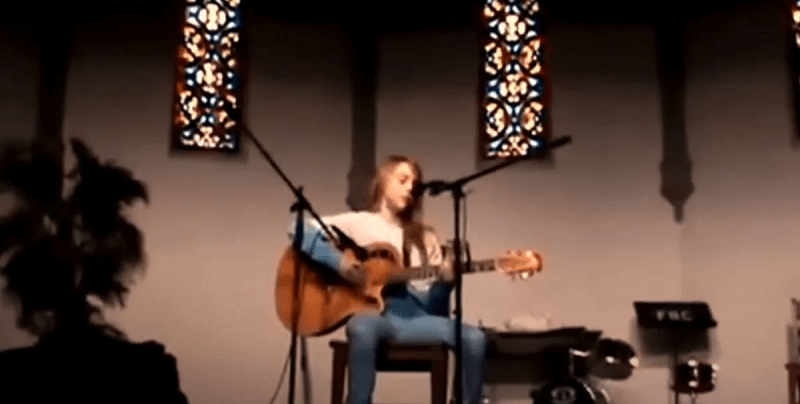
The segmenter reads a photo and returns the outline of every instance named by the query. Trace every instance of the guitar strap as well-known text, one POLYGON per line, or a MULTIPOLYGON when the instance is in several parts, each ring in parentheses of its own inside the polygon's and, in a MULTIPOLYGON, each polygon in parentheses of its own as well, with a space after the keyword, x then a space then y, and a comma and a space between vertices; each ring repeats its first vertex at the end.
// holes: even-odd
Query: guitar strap
POLYGON ((404 269, 410 267, 410 250, 409 246, 408 237, 404 234, 403 240, 402 251, 402 257, 404 269))
MULTIPOLYGON (((401 254, 404 268, 408 268, 410 265, 410 260, 409 243, 407 235, 405 231, 404 232, 402 242, 402 249, 401 254)), ((397 284, 399 285, 391 285, 383 289, 383 296, 390 296, 400 292, 404 286, 397 284)))

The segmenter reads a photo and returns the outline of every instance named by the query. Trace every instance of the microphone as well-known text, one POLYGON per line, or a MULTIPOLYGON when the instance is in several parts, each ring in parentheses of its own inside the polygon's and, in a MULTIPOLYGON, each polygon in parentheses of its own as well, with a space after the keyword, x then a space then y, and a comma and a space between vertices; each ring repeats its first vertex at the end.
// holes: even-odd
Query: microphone
POLYGON ((449 185, 447 182, 439 180, 432 181, 419 183, 414 186, 412 190, 412 196, 416 199, 420 197, 427 191, 433 196, 438 195, 445 191, 449 185))

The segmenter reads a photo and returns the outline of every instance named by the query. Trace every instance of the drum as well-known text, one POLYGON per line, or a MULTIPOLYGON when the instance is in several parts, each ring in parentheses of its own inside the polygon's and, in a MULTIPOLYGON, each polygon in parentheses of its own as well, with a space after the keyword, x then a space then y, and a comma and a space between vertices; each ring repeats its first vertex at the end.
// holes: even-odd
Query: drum
POLYGON ((698 394, 713 391, 716 385, 716 372, 718 369, 718 365, 692 360, 673 366, 672 389, 678 393, 691 394, 698 394))
POLYGON ((595 388, 587 383, 576 378, 562 379, 564 380, 550 382, 532 394, 533 404, 610 404, 608 396, 604 390, 595 388))
POLYGON ((632 375, 633 371, 638 365, 638 359, 634 350, 631 345, 621 340, 607 339, 600 339, 595 345, 591 353, 589 361, 590 373, 594 376, 602 379, 619 380, 623 380, 627 379, 632 375))

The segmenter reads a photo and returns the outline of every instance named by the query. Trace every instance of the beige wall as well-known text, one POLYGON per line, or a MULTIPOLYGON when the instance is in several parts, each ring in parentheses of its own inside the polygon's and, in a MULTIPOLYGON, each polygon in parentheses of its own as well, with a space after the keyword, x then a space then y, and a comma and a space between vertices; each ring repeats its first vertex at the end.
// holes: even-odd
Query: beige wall
MULTIPOLYGON (((730 10, 689 25, 695 38, 689 49, 688 129, 697 190, 688 203, 685 224, 674 224, 670 206, 660 197, 661 125, 653 28, 642 25, 557 24, 552 31, 553 118, 556 135, 572 135, 575 142, 557 153, 555 168, 519 165, 474 182, 468 206, 468 234, 475 257, 486 257, 510 248, 538 248, 547 254, 547 271, 527 283, 510 283, 496 274, 473 275, 465 279, 465 318, 493 325, 519 313, 551 313, 559 323, 602 329, 607 336, 635 341, 632 300, 700 299, 709 301, 719 321, 712 358, 721 365, 718 392, 701 399, 707 403, 785 400, 785 346, 784 326, 799 278, 793 274, 797 216, 793 211, 800 161, 790 146, 789 86, 776 8, 730 10)), ((173 60, 168 28, 152 22, 141 32, 112 28, 119 20, 85 28, 69 78, 65 136, 84 136, 101 156, 118 160, 147 182, 152 194, 152 206, 135 210, 135 218, 145 231, 150 267, 134 291, 127 310, 110 315, 136 340, 157 339, 178 357, 182 384, 192 403, 262 403, 271 397, 288 349, 289 334, 276 322, 272 295, 276 261, 285 245, 291 195, 253 147, 240 161, 169 156, 167 148, 173 60), (110 45, 117 36, 129 46, 123 51, 110 45)), ((249 125, 290 176, 301 185, 322 214, 345 210, 346 177, 350 158, 350 96, 345 37, 338 30, 260 21, 254 31, 249 97, 249 125)), ((383 43, 378 103, 377 154, 408 153, 420 158, 430 178, 454 178, 475 171, 476 58, 474 36, 463 30, 388 37, 383 43)), ((617 404, 667 401, 667 370, 647 365, 626 382, 608 384, 617 404)), ((386 403, 427 402, 429 393, 424 374, 380 376, 375 401, 386 403)), ((34 93, 17 80, 4 80, 3 114, 23 118, 9 133, 32 134, 34 93)), ((327 338, 309 341, 315 402, 328 402, 330 360, 327 338)), ((440 198, 428 201, 427 215, 451 237, 451 200, 440 198)), ((10 310, 1 311, 0 347, 23 345, 28 341, 10 328, 10 310)), ((31 82, 34 59, 25 56, 7 67, 31 82)), ((508 387, 497 390, 498 397, 510 402, 529 400, 523 389, 508 387)), ((277 402, 285 402, 285 384, 277 402)))
POLYGON ((794 209, 799 189, 800 153, 791 147, 792 119, 790 108, 790 79, 785 55, 786 39, 778 26, 780 14, 766 3, 760 8, 733 8, 690 26, 695 38, 689 52, 690 67, 687 110, 690 143, 695 163, 695 181, 699 191, 688 205, 689 215, 681 242, 684 297, 709 301, 720 323, 714 356, 721 366, 719 391, 712 400, 716 402, 736 402, 757 401, 775 403, 784 401, 787 389, 784 365, 787 358, 785 323, 791 319, 790 299, 799 295, 800 278, 796 272, 800 253, 793 243, 798 237, 799 215, 794 209))

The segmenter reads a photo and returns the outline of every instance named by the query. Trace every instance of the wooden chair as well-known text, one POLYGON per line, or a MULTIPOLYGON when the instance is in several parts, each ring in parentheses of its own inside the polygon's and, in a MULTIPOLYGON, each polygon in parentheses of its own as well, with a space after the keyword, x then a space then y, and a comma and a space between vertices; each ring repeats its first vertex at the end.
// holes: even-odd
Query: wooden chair
MULTIPOLYGON (((448 356, 449 352, 447 347, 443 344, 423 345, 388 344, 379 350, 377 362, 377 372, 430 372, 431 394, 431 404, 447 404, 448 356)), ((341 340, 335 340, 330 342, 333 352, 333 362, 331 404, 344 404, 345 383, 348 363, 348 342, 341 340)))

